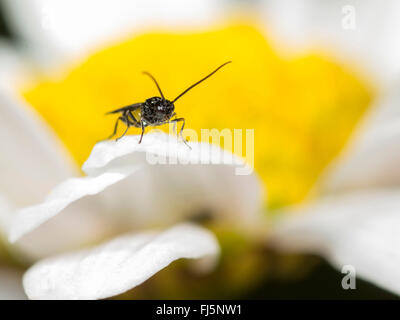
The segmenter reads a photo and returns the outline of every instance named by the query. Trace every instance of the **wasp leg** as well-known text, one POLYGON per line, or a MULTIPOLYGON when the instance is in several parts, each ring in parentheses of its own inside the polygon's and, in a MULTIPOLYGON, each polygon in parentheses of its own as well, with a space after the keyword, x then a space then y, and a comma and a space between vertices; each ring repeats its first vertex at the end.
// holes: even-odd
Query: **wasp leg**
MULTIPOLYGON (((176 122, 173 122, 173 131, 174 133, 176 130, 176 122)), ((176 132, 176 134, 177 133, 179 132, 176 132)))
POLYGON ((141 122, 141 127, 142 129, 140 138, 138 143, 139 145, 142 141, 143 136, 145 131, 145 128, 143 122, 141 122))
POLYGON ((172 122, 173 124, 173 132, 175 133, 176 131, 176 137, 178 143, 179 141, 179 136, 177 131, 176 130, 176 122, 175 121, 171 121, 170 120, 170 124, 172 122))
POLYGON ((129 129, 131 124, 129 120, 126 116, 126 115, 119 118, 125 123, 127 127, 123 134, 114 141, 117 141, 123 137, 124 137, 127 132, 129 129))
POLYGON ((176 118, 172 120, 169 122, 173 122, 174 124, 178 122, 182 122, 182 126, 179 132, 179 135, 185 144, 191 149, 192 149, 189 144, 188 145, 186 138, 185 140, 182 133, 185 125, 185 119, 183 118, 176 118))
POLYGON ((115 136, 118 128, 118 125, 119 121, 124 121, 124 117, 119 117, 116 122, 115 125, 113 133, 108 137, 105 139, 100 141, 103 141, 108 140, 115 136))
MULTIPOLYGON (((177 131, 176 130, 176 122, 173 122, 173 132, 177 131)), ((176 113, 174 112, 171 117, 176 116, 176 113)), ((172 122, 171 120, 170 122, 172 122)), ((177 136, 178 138, 178 135, 177 136)))
POLYGON ((116 142, 126 135, 127 132, 130 127, 130 125, 128 124, 126 129, 122 135, 115 140, 116 142))
POLYGON ((139 145, 142 141, 145 129, 144 124, 142 121, 138 121, 132 113, 132 112, 129 111, 128 114, 131 118, 130 120, 130 124, 136 127, 141 127, 142 131, 141 130, 141 135, 138 143, 139 145))

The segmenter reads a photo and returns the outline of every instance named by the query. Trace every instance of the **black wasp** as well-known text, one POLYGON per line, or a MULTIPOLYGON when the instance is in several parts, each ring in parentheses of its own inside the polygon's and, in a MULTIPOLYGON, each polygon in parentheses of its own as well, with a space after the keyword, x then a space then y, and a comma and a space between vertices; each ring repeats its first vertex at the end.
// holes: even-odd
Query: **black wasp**
POLYGON ((141 103, 136 103, 111 111, 105 114, 114 114, 119 113, 121 114, 116 122, 113 133, 108 139, 114 137, 117 131, 119 121, 122 121, 127 127, 125 131, 116 141, 124 136, 130 127, 141 128, 141 136, 139 141, 139 145, 141 143, 146 126, 157 126, 169 123, 174 123, 174 125, 178 122, 182 122, 182 126, 180 130, 179 134, 183 141, 187 144, 185 139, 183 138, 182 133, 185 123, 185 118, 176 118, 175 108, 174 103, 190 90, 208 78, 231 61, 229 61, 221 65, 208 75, 189 87, 180 94, 172 101, 166 100, 155 78, 149 72, 143 72, 143 74, 148 75, 154 82, 161 96, 162 97, 152 97, 141 103), (135 117, 133 111, 139 111, 135 117), (175 116, 172 120, 171 118, 175 116))

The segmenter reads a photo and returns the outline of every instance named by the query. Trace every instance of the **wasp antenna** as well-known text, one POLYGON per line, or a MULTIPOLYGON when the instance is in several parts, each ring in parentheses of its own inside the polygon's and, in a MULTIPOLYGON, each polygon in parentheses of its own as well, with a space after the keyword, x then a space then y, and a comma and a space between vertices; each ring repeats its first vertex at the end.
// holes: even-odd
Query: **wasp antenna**
POLYGON ((142 74, 149 76, 154 82, 155 83, 162 98, 165 99, 160 87, 155 78, 149 73, 145 71, 143 71, 142 74))
POLYGON ((205 77, 200 80, 189 87, 176 97, 172 102, 173 103, 176 101, 190 90, 208 78, 218 71, 220 69, 226 65, 232 62, 233 61, 228 61, 224 63, 217 68, 205 77))

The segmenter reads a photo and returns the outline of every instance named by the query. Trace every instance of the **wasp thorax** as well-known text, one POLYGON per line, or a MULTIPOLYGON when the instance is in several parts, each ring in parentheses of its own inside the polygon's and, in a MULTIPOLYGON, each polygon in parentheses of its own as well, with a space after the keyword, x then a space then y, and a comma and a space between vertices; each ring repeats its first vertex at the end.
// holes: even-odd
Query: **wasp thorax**
POLYGON ((159 123, 164 122, 170 119, 174 111, 174 105, 168 100, 164 99, 160 97, 153 97, 146 100, 142 107, 142 119, 146 122, 150 124, 155 124, 159 123))

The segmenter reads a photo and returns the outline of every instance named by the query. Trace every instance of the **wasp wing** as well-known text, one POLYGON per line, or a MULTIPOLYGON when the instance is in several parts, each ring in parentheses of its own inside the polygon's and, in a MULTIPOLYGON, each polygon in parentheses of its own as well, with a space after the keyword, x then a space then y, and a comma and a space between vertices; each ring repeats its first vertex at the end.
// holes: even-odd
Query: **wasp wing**
POLYGON ((111 114, 119 113, 128 110, 133 111, 140 108, 141 107, 143 103, 136 103, 134 104, 133 104, 117 109, 114 110, 106 113, 106 115, 111 114))

